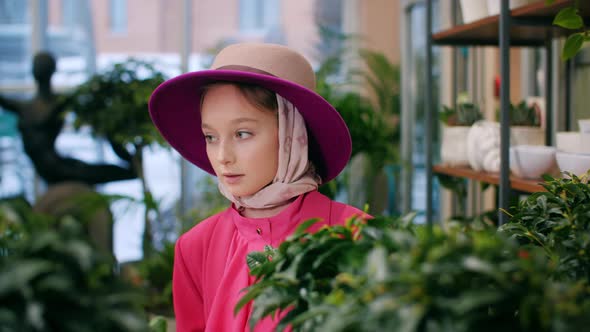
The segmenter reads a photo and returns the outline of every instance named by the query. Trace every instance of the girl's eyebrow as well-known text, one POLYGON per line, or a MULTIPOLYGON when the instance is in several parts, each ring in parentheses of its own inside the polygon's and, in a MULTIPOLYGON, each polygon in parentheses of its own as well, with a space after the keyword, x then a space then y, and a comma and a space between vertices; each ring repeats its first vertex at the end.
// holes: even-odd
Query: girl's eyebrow
POLYGON ((232 123, 237 123, 235 124, 246 122, 258 122, 258 120, 253 118, 241 117, 243 118, 239 118, 229 121, 232 123))
MULTIPOLYGON (((234 124, 238 124, 246 122, 253 122, 255 123, 260 122, 256 119, 252 118, 242 117, 243 118, 239 118, 231 120, 230 123, 234 124)), ((202 123, 201 127, 207 129, 212 129, 212 127, 206 123, 202 123)))

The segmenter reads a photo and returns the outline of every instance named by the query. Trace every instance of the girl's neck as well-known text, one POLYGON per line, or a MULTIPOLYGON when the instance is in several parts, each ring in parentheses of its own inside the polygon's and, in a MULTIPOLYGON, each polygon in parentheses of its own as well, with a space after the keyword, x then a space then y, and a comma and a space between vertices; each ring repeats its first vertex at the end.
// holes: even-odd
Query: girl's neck
POLYGON ((293 200, 289 200, 284 204, 276 207, 265 209, 261 209, 245 208, 239 212, 241 215, 247 218, 269 218, 277 215, 290 205, 293 200))

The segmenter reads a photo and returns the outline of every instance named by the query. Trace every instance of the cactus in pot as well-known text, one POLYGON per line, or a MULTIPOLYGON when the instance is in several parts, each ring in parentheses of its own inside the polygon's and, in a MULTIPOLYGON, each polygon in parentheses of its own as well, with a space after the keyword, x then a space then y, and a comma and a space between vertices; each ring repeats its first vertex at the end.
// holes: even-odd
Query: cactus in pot
POLYGON ((440 114, 440 118, 442 122, 448 126, 470 126, 483 118, 482 114, 478 106, 473 103, 466 102, 456 105, 458 106, 454 109, 443 105, 443 110, 440 114))
MULTIPOLYGON (((541 127, 541 114, 539 107, 533 103, 530 104, 523 100, 516 105, 511 103, 510 108, 511 141, 510 146, 527 145, 545 145, 545 135, 543 130, 541 127)), ((497 114, 499 120, 499 111, 498 109, 497 114)))
POLYGON ((512 126, 521 126, 540 127, 540 117, 538 109, 533 104, 529 105, 523 99, 518 105, 511 104, 510 109, 510 118, 512 126))

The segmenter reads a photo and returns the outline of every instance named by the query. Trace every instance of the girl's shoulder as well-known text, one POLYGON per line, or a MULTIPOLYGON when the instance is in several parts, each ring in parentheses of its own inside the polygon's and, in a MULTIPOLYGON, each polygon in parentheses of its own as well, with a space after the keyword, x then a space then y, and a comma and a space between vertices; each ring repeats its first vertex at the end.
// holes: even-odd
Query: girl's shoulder
POLYGON ((347 220, 351 218, 371 219, 372 216, 357 208, 353 206, 336 201, 332 201, 332 209, 331 218, 333 224, 343 224, 347 220))
POLYGON ((314 211, 320 211, 323 209, 328 209, 329 220, 329 224, 342 224, 350 218, 355 217, 366 219, 372 218, 371 216, 359 209, 353 206, 340 202, 333 200, 322 194, 316 191, 307 196, 315 203, 312 203, 314 211))

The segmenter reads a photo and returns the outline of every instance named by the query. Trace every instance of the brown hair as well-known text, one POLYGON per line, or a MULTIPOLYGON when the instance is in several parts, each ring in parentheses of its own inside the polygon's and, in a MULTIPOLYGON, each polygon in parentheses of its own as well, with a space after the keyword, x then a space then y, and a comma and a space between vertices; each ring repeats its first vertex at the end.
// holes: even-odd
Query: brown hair
POLYGON ((249 103, 259 109, 275 112, 278 111, 278 106, 276 93, 260 86, 246 83, 228 82, 213 82, 202 87, 201 94, 201 100, 200 102, 201 106, 208 91, 215 86, 224 85, 232 85, 236 87, 249 103))

